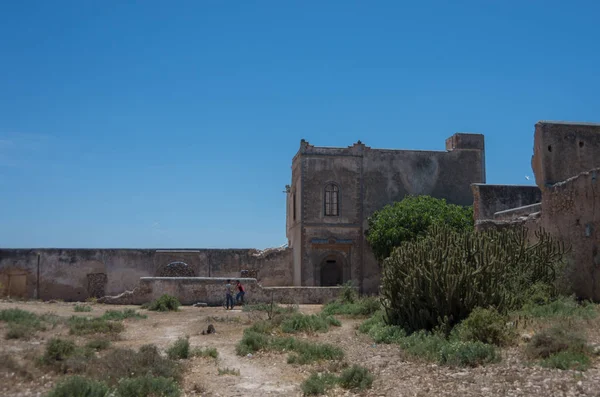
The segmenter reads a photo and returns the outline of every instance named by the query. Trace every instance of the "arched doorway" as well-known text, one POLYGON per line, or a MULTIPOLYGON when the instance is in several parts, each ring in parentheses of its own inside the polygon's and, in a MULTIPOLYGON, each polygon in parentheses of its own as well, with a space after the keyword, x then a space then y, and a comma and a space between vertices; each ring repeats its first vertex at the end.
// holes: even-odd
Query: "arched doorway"
POLYGON ((320 266, 320 286, 334 286, 343 284, 343 279, 344 261, 339 255, 331 254, 323 259, 320 266))

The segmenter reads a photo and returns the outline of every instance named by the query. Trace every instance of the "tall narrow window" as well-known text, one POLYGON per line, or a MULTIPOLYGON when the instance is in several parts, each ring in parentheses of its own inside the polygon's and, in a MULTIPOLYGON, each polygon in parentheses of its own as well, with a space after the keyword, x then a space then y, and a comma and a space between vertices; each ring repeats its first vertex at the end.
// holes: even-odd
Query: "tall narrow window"
POLYGON ((325 208, 325 216, 339 216, 339 188, 334 184, 328 184, 325 188, 325 198, 324 202, 325 208))
POLYGON ((293 197, 293 219, 295 222, 296 218, 296 193, 294 190, 293 197))

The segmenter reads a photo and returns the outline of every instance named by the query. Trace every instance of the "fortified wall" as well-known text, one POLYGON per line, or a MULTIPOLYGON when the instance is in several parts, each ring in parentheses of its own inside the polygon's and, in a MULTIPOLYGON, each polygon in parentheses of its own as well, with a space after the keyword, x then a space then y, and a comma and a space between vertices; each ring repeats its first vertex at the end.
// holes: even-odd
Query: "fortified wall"
POLYGON ((600 300, 600 184, 598 180, 600 176, 600 124, 556 122, 541 121, 535 125, 534 146, 532 165, 537 187, 491 187, 484 185, 474 185, 475 205, 480 207, 476 214, 476 229, 481 230, 519 226, 525 226, 531 231, 541 227, 559 241, 572 248, 567 257, 568 271, 567 275, 574 291, 580 298, 600 300), (510 193, 495 196, 489 191, 498 190, 510 193))
POLYGON ((39 299, 62 299, 70 301, 82 301, 86 298, 120 294, 125 291, 136 289, 142 277, 254 277, 262 286, 292 286, 291 267, 291 250, 286 248, 261 251, 253 249, 179 249, 175 250, 139 249, 0 249, 0 296, 6 296, 39 299))

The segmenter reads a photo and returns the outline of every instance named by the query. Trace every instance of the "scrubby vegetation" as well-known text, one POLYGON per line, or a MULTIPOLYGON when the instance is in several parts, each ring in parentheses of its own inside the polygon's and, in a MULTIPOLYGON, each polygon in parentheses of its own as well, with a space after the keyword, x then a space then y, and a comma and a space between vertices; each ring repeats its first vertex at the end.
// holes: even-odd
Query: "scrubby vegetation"
POLYGON ((89 305, 84 305, 76 304, 74 307, 74 311, 77 312, 90 312, 92 311, 92 307, 89 305))
POLYGON ((322 314, 329 316, 332 315, 344 315, 356 317, 372 315, 380 309, 381 305, 378 297, 359 297, 357 292, 351 282, 345 284, 340 296, 335 300, 327 304, 323 307, 322 314))
POLYGON ((104 334, 118 334, 124 330, 124 326, 121 322, 109 321, 102 317, 98 318, 93 318, 77 316, 74 316, 69 319, 70 334, 75 335, 104 334))
POLYGON ((118 321, 131 318, 138 319, 146 319, 148 315, 141 314, 133 309, 129 308, 121 311, 115 310, 107 310, 101 317, 106 320, 118 321))
POLYGON ((239 369, 222 368, 218 368, 218 375, 228 375, 239 376, 240 374, 240 373, 239 369))
POLYGON ((56 316, 50 315, 45 315, 39 316, 31 312, 30 312, 16 308, 12 309, 8 309, 0 310, 0 322, 5 322, 8 326, 7 332, 4 337, 7 339, 30 339, 36 332, 46 330, 48 325, 55 326, 57 321, 56 316))
POLYGON ((167 294, 165 294, 153 301, 148 304, 143 305, 142 307, 147 309, 151 311, 158 311, 162 312, 173 311, 178 311, 181 304, 177 298, 167 294))
POLYGON ((213 347, 208 347, 210 348, 203 348, 205 349, 200 348, 196 348, 192 350, 191 355, 197 357, 210 357, 215 359, 218 358, 218 353, 217 349, 213 347))
POLYGON ((171 347, 167 348, 167 356, 171 359, 186 359, 190 357, 190 346, 188 338, 178 338, 171 347))
POLYGON ((305 396, 325 394, 328 390, 338 385, 346 389, 363 390, 372 387, 373 377, 367 369, 358 365, 354 365, 343 370, 340 376, 328 372, 322 373, 313 373, 302 383, 301 387, 302 391, 305 396))

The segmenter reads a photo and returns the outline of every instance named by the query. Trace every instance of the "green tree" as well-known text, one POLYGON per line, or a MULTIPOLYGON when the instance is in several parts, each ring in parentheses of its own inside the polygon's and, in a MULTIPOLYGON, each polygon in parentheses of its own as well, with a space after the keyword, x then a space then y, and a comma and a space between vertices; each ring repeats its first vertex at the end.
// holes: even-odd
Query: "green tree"
POLYGON ((473 211, 471 206, 465 207, 448 203, 443 199, 439 199, 428 196, 412 196, 408 195, 401 201, 386 206, 372 215, 368 221, 369 227, 367 233, 367 239, 375 256, 380 263, 390 255, 394 248, 399 246, 402 242, 414 240, 418 237, 424 235, 431 226, 444 224, 457 231, 466 231, 473 230, 473 211))

